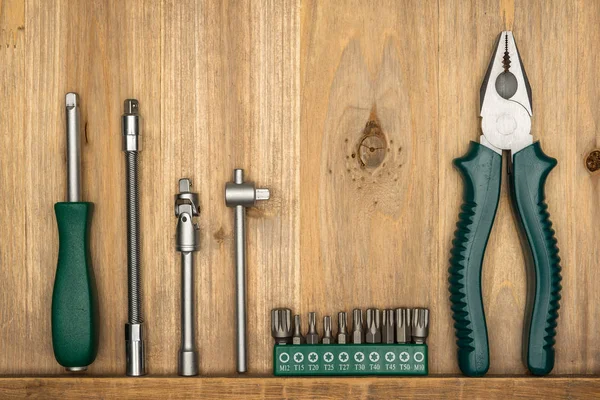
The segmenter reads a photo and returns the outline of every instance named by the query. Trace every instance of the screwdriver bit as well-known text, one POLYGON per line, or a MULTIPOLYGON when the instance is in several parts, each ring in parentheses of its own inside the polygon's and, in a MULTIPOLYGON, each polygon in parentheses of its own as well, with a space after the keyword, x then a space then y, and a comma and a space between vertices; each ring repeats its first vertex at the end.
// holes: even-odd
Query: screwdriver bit
POLYGON ((295 315, 294 318, 294 333, 292 339, 292 343, 295 345, 304 344, 306 341, 304 337, 301 332, 301 319, 300 315, 295 315))
POLYGON ((309 322, 309 328, 306 337, 306 343, 309 344, 318 344, 319 342, 319 336, 316 327, 316 313, 314 312, 309 312, 308 316, 309 322))
POLYGON ((425 308, 416 308, 412 310, 412 341, 416 344, 425 344, 426 340, 428 336, 429 326, 429 310, 425 308))
POLYGON ((381 336, 380 313, 380 309, 367 309, 366 314, 366 328, 365 343, 381 343, 381 336))
POLYGON ((411 309, 407 308, 397 308, 395 311, 396 333, 396 343, 402 344, 411 342, 412 338, 412 332, 411 309))
POLYGON ((339 312, 338 315, 338 324, 337 343, 340 344, 345 344, 349 343, 349 336, 347 330, 347 313, 345 312, 339 312))
POLYGON ((382 343, 392 344, 394 341, 395 328, 394 319, 394 310, 390 309, 384 309, 382 317, 382 333, 381 335, 382 343))
POLYGON ((271 324, 272 336, 275 340, 276 344, 288 344, 292 343, 292 333, 291 314, 291 310, 286 308, 279 308, 271 310, 271 324))
POLYGON ((324 332, 322 340, 323 345, 324 344, 333 344, 334 342, 334 338, 332 334, 332 324, 331 317, 329 316, 325 316, 323 320, 323 326, 324 332))
POLYGON ((362 309, 353 309, 353 321, 352 342, 355 344, 360 344, 364 343, 364 335, 363 326, 362 309))

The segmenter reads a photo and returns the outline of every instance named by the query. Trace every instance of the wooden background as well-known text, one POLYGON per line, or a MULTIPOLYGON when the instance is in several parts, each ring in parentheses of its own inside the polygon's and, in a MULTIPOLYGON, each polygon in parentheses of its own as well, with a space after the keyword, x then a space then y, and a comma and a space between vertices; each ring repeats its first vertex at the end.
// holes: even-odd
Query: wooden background
MULTIPOLYGON (((180 258, 174 247, 176 219, 171 211, 179 177, 191 177, 201 198, 201 249, 197 258, 198 344, 203 375, 229 375, 235 372, 233 215, 224 205, 223 190, 235 167, 245 168, 248 178, 272 190, 271 200, 248 212, 249 374, 271 373, 270 308, 284 305, 304 314, 316 310, 320 316, 358 307, 428 306, 431 310, 430 373, 458 373, 447 287, 448 256, 462 192, 460 177, 450 164, 479 136, 478 93, 498 32, 512 27, 534 92, 533 135, 559 163, 548 179, 547 194, 563 265, 563 288, 557 340, 556 374, 600 374, 599 302, 598 177, 585 170, 584 157, 600 143, 600 0, 440 0, 336 1, 280 0, 265 1, 0 0, 0 267, 0 375, 62 374, 53 357, 50 332, 50 305, 57 253, 57 233, 52 204, 65 198, 65 142, 64 93, 71 90, 80 93, 85 137, 83 144, 83 199, 95 202, 92 255, 99 290, 102 327, 99 354, 88 375, 121 375, 125 369, 124 333, 127 311, 124 165, 119 129, 124 98, 139 98, 142 118, 141 189, 142 258, 145 318, 148 329, 148 373, 155 375, 175 375, 179 335, 180 258)), ((491 374, 524 374, 520 359, 525 292, 524 261, 508 199, 506 180, 484 267, 484 293, 491 347, 491 374)))

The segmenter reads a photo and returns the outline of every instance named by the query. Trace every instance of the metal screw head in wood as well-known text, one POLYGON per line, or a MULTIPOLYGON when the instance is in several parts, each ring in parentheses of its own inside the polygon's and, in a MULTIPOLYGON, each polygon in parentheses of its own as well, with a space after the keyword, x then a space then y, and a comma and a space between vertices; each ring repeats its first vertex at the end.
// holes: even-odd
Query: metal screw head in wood
POLYGON ((236 290, 237 352, 237 372, 242 373, 247 371, 247 352, 246 329, 246 280, 245 276, 246 262, 245 208, 252 206, 259 200, 268 200, 270 196, 269 189, 256 189, 253 182, 244 182, 243 169, 235 169, 233 182, 228 182, 225 187, 225 201, 227 206, 234 208, 235 254, 236 278, 236 290))

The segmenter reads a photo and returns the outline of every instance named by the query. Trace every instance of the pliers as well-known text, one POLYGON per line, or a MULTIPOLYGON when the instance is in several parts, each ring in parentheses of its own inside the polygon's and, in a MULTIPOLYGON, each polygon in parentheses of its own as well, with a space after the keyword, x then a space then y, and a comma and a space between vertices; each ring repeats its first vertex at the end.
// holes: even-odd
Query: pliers
POLYGON ((467 154, 453 161, 462 176, 464 184, 463 201, 451 252, 449 275, 449 286, 458 347, 458 365, 466 376, 483 376, 489 369, 489 351, 486 321, 482 301, 481 278, 483 258, 498 206, 501 182, 503 150, 508 153, 508 170, 512 202, 518 218, 528 264, 528 294, 523 345, 523 361, 534 375, 546 375, 553 369, 555 354, 554 348, 561 287, 560 262, 557 244, 545 201, 545 184, 547 176, 558 162, 544 153, 538 141, 534 143, 530 132, 532 111, 530 86, 512 32, 504 31, 499 36, 480 91, 480 110, 482 135, 479 143, 471 141, 467 154))

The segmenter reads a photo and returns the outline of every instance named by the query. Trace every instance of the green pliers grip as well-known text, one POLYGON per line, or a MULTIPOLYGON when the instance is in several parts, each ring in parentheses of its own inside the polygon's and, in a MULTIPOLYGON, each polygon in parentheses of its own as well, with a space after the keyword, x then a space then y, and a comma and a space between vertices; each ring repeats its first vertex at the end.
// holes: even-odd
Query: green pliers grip
POLYGON ((91 261, 89 246, 90 222, 94 204, 87 202, 59 202, 54 205, 57 222, 59 237, 59 249, 57 266, 52 299, 52 338, 55 357, 60 364, 70 370, 83 370, 95 360, 98 348, 98 307, 96 286, 91 261))
MULTIPOLYGON (((481 274, 484 255, 498 205, 501 177, 502 157, 490 149, 472 141, 466 155, 453 161, 463 177, 464 185, 463 203, 451 252, 449 274, 451 300, 458 347, 458 363, 461 370, 466 376, 483 376, 489 368, 489 349, 486 324, 481 291, 481 274)), ((538 141, 514 154, 510 176, 512 197, 522 233, 527 243, 528 273, 528 293, 523 346, 523 361, 534 375, 546 375, 552 370, 554 363, 554 347, 561 287, 560 264, 557 244, 547 210, 544 191, 547 176, 556 164, 556 160, 544 154, 538 141)))
POLYGON ((542 150, 540 144, 536 142, 514 154, 511 178, 512 199, 519 218, 523 235, 527 242, 529 251, 525 252, 528 263, 528 294, 523 343, 523 360, 533 375, 546 375, 553 369, 555 354, 554 348, 561 287, 561 273, 559 250, 545 200, 545 184, 548 174, 557 164, 556 159, 547 156, 542 150))
POLYGON ((454 164, 462 175, 464 183, 463 201, 451 252, 449 275, 449 287, 455 328, 457 339, 459 368, 466 376, 483 376, 489 368, 489 351, 487 331, 481 288, 481 277, 483 258, 496 213, 499 201, 502 167, 502 156, 492 150, 475 142, 471 142, 468 151, 463 157, 454 160, 454 164))

